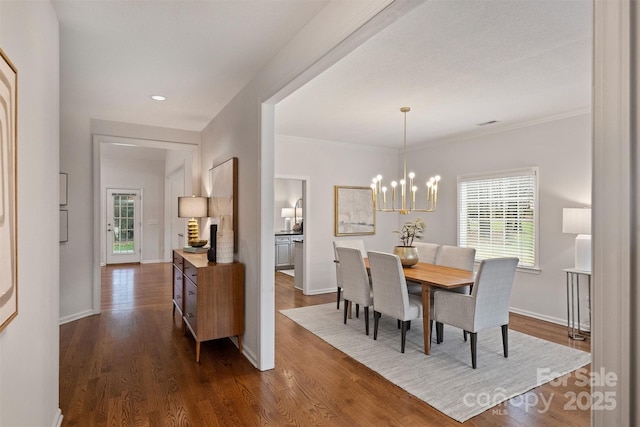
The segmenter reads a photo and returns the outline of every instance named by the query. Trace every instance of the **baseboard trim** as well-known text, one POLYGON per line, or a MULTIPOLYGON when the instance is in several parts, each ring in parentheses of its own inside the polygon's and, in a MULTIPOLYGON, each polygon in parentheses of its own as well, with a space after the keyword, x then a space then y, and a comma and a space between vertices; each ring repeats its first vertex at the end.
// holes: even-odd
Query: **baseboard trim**
POLYGON ((317 295, 329 293, 335 293, 337 290, 337 288, 333 287, 334 288, 329 288, 313 290, 305 295, 317 295))
POLYGON ((86 310, 75 314, 63 317, 59 319, 59 325, 61 325, 93 315, 99 313, 96 313, 92 310, 86 310))
POLYGON ((167 262, 163 259, 158 259, 156 260, 145 260, 141 261, 141 264, 151 264, 159 263, 163 263, 167 262))
POLYGON ((566 319, 563 319, 544 315, 526 310, 510 307, 510 312, 511 312, 540 320, 546 321, 552 323, 565 326, 567 325, 566 319))
POLYGON ((51 425, 51 427, 60 427, 62 424, 63 416, 60 408, 58 408, 54 416, 54 419, 51 425))

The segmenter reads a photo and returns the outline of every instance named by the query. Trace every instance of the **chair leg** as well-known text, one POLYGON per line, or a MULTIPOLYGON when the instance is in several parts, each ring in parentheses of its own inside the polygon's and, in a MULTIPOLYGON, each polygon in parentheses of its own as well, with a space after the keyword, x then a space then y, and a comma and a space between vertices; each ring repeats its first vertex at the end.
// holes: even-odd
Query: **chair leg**
POLYGON ((338 311, 340 308, 341 289, 342 290, 340 287, 337 287, 337 307, 338 311))
POLYGON ((401 321, 399 320, 397 320, 397 328, 400 329, 401 329, 401 321))
POLYGON ((508 324, 501 326, 502 332, 503 347, 504 357, 507 358, 508 356, 508 324))
POLYGON ((471 338, 471 349, 472 365, 473 369, 476 369, 477 363, 476 364, 477 358, 477 333, 473 332, 470 332, 471 338))
POLYGON ((369 307, 364 307, 365 325, 366 334, 368 337, 369 333, 369 307))
POLYGON ((356 318, 359 318, 359 304, 356 304, 356 318))
POLYGON ((463 337, 465 342, 467 342, 467 332, 465 329, 463 332, 463 337))
POLYGON ((433 320, 431 320, 429 321, 430 325, 430 337, 433 337, 433 320))
POLYGON ((407 330, 407 323, 409 323, 405 321, 401 321, 401 353, 405 353, 406 334, 407 330))
POLYGON ((377 340, 377 333, 378 329, 379 319, 381 317, 381 313, 377 312, 374 309, 374 340, 377 340))
POLYGON ((439 344, 443 342, 443 323, 439 322, 436 322, 436 343, 439 344))
POLYGON ((348 311, 348 307, 349 305, 347 300, 345 300, 343 306, 344 304, 344 324, 347 324, 348 311))

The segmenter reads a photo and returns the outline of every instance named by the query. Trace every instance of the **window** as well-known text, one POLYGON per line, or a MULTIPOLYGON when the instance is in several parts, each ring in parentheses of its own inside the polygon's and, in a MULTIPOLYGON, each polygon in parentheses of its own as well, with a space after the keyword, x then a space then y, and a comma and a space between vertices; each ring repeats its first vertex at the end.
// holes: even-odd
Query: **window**
POLYGON ((490 258, 515 256, 519 258, 519 267, 537 269, 537 198, 537 167, 488 174, 458 177, 458 242, 459 246, 476 248, 476 261, 490 258))

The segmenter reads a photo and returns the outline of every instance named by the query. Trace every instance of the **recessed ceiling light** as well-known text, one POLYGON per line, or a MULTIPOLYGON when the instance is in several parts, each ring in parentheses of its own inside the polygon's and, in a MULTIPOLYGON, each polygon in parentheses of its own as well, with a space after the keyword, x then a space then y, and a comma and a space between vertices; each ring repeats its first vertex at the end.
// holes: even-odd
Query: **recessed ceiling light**
POLYGON ((161 95, 152 95, 151 98, 156 101, 165 101, 166 99, 166 97, 161 95))

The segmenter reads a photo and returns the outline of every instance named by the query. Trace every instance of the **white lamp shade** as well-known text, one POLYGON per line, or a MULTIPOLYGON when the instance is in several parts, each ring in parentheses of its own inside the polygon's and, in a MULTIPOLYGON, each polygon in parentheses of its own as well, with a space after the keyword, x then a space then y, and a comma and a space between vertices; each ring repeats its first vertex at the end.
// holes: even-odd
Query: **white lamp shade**
POLYGON ((188 197, 178 197, 178 216, 182 218, 200 218, 207 217, 208 209, 208 201, 206 197, 202 197, 192 196, 188 197))
POLYGON ((282 208, 281 211, 281 217, 284 218, 293 218, 294 216, 294 208, 282 208))
POLYGON ((563 208, 563 233, 574 234, 580 234, 591 235, 591 208, 563 208))

